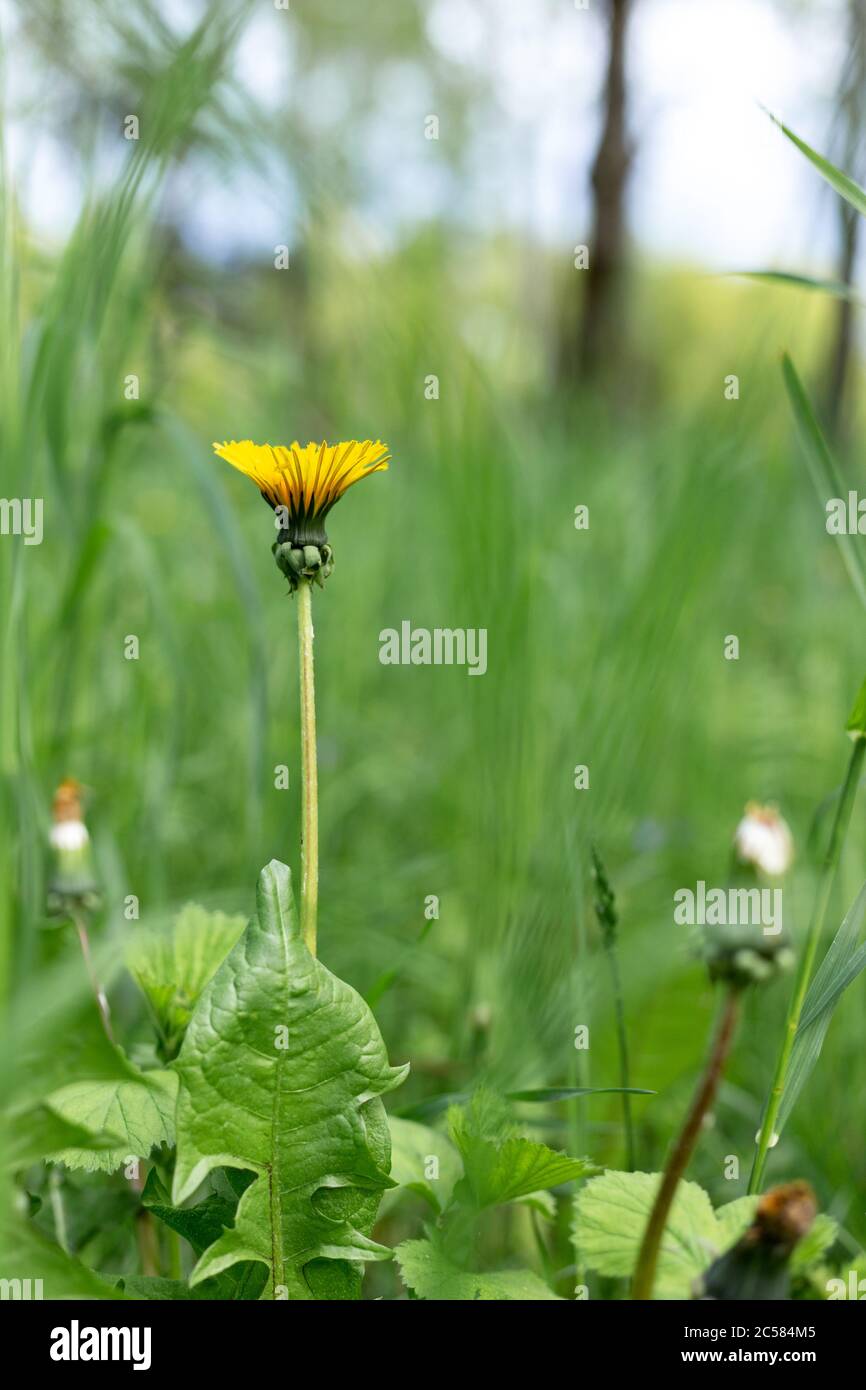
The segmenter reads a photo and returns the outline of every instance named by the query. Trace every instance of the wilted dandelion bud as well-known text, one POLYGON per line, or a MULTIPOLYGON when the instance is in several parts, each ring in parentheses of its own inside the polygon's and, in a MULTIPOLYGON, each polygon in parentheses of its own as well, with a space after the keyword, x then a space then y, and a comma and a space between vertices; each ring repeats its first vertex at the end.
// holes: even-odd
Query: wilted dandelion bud
POLYGON ((57 788, 52 805, 53 822, 50 839, 53 860, 48 889, 48 906, 50 912, 63 912, 71 903, 93 909, 98 903, 97 885, 93 868, 90 837, 83 818, 81 803, 82 787, 73 779, 64 779, 57 788))
POLYGON ((745 988, 752 984, 765 983, 790 969, 794 959, 794 954, 783 932, 769 936, 758 927, 746 925, 730 925, 707 928, 703 953, 707 962, 711 980, 722 982, 736 989, 745 988))
POLYGON ((737 827, 734 838, 734 848, 738 860, 771 877, 778 877, 787 872, 793 860, 793 841, 790 829, 775 807, 762 805, 751 801, 746 807, 744 815, 737 827))
POLYGON ((798 1241, 809 1232, 817 1213, 817 1204, 811 1187, 805 1181, 794 1181, 769 1190, 758 1203, 753 1222, 737 1243, 714 1262, 701 1278, 696 1296, 704 1299, 743 1300, 783 1300, 789 1296, 789 1259, 798 1241))

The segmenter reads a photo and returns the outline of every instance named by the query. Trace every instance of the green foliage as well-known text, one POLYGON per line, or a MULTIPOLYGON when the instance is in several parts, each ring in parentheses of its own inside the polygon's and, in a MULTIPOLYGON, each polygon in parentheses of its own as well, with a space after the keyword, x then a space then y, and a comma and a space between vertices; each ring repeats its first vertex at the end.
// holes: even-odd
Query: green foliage
MULTIPOLYGON (((59 28, 56 0, 28 0, 25 53, 45 92, 58 92, 74 180, 92 129, 103 135, 79 224, 63 247, 30 233, 12 178, 0 177, 0 428, 6 496, 45 496, 46 544, 26 551, 10 536, 0 548, 0 991, 10 1002, 0 1081, 23 1124, 14 1137, 4 1114, 4 1158, 54 1231, 46 1170, 21 1175, 21 1165, 64 1148, 103 1153, 111 1137, 61 1119, 46 1098, 72 1083, 131 1083, 124 1056, 105 1039, 77 956, 61 980, 39 960, 48 804, 57 777, 76 774, 91 787, 90 822, 107 908, 94 945, 116 948, 151 928, 120 921, 117 907, 132 884, 148 922, 171 916, 188 897, 246 912, 249 865, 296 841, 297 796, 274 791, 270 769, 287 760, 295 698, 289 607, 275 592, 269 515, 211 464, 208 440, 235 432, 264 439, 342 429, 356 420, 387 431, 396 454, 387 489, 335 518, 336 587, 317 611, 323 770, 323 933, 330 967, 376 1004, 393 1055, 415 1060, 405 1110, 426 1114, 483 1082, 532 1103, 532 1139, 624 1164, 618 1109, 616 1038, 589 918, 582 849, 596 837, 615 866, 627 1016, 640 1019, 638 1074, 664 1098, 641 1110, 640 1159, 655 1167, 709 1006, 670 926, 670 886, 725 874, 732 825, 751 796, 776 797, 802 847, 807 816, 836 765, 836 726, 862 670, 854 632, 860 611, 797 469, 771 347, 795 334, 804 381, 824 353, 832 303, 637 260, 630 303, 636 358, 626 408, 553 372, 560 255, 508 235, 467 237, 443 218, 366 258, 350 235, 363 164, 345 160, 380 95, 356 53, 378 63, 396 51, 443 91, 471 92, 470 64, 447 62, 425 33, 423 7, 374 6, 361 29, 322 7, 296 7, 304 71, 272 118, 235 82, 236 20, 190 28, 151 0, 130 9, 88 0, 59 28), (275 276, 267 246, 218 267, 174 213, 188 187, 236 202, 232 179, 265 168, 260 194, 300 189, 293 273, 275 276), (385 669, 375 660, 375 633, 411 613, 420 622, 490 625, 490 674, 385 669), (311 158, 305 97, 336 82, 349 107, 318 126, 311 158), (415 950, 422 898, 433 886, 443 899, 423 952, 415 950), (592 797, 575 795, 567 770, 577 756, 594 768, 592 797), (444 364, 442 400, 431 405, 420 388, 432 357, 444 364), (744 660, 718 661, 718 633, 738 632, 744 660), (728 368, 741 371, 741 400, 723 404, 719 382, 728 368), (142 113, 142 141, 121 142, 118 115, 142 113), (145 661, 118 660, 118 638, 139 632, 145 661), (592 1054, 569 1049, 575 1019, 592 1024, 592 1054), (590 506, 592 528, 578 535, 569 524, 576 500, 590 506), (122 399, 125 371, 140 372, 142 401, 122 399), (525 299, 526 254, 541 292, 525 299)), ((835 1012, 820 1069, 820 1113, 798 1104, 773 1159, 790 1175, 806 1173, 862 1246, 861 1128, 850 1115, 866 1081, 857 999, 862 975, 835 1012)), ((523 1205, 453 1206, 454 1146, 440 1134, 403 1144, 396 1125, 392 1177, 424 1196, 437 1223, 470 1215, 482 1239, 456 1268, 533 1260, 523 1205), (418 1143, 441 1158, 439 1182, 418 1178, 418 1143)), ((98 1270, 136 1271, 135 1194, 121 1178, 59 1169, 72 1247, 98 1270)), ((747 1152, 777 1001, 769 1000, 745 1028, 715 1129, 694 1159, 701 1183, 715 1182, 721 1152, 747 1152)), ((205 1205, 213 1245, 232 1221, 238 1198, 205 1185, 176 1206, 165 1191, 149 1213, 200 1256, 178 1224, 205 1205)), ((137 1058, 153 1045, 145 1003, 99 962, 123 1042, 137 1058)), ((821 504, 848 486, 822 455, 810 402, 798 419, 821 504)), ((163 997, 163 1061, 179 1042, 187 1002, 163 997)), ((377 1296, 397 1289, 394 1267, 381 1264, 367 1278, 377 1296)), ((430 156, 461 158, 450 118, 430 156)), ((793 922, 813 888, 800 852, 793 922)), ((858 538, 840 538, 863 598, 858 538)), ((852 853, 839 886, 850 902, 860 881, 852 853)), ((556 1269, 571 1261, 568 1243, 550 1236, 556 1269)), ((188 1296, 181 1277, 140 1286, 188 1296)), ((389 1217, 376 1234, 386 1244, 407 1233, 389 1217)), ((308 1272, 317 1283, 343 1264, 328 1259, 308 1272)), ((862 421, 853 422, 851 458, 862 448, 862 421)), ((866 829, 858 808, 851 849, 866 829)))
POLYGON ((866 943, 860 940, 866 909, 866 884, 864 884, 850 910, 844 919, 812 979, 806 994, 793 1048, 783 1097, 775 1127, 780 1135, 819 1058, 834 1013, 843 994, 866 967, 866 943))
MULTIPOLYGON (((575 1200, 574 1238, 581 1260, 592 1270, 611 1277, 630 1278, 662 1174, 610 1171, 587 1182, 575 1200)), ((662 1240, 653 1295, 657 1299, 690 1299, 695 1280, 711 1261, 744 1232, 751 1220, 757 1199, 738 1199, 727 1213, 723 1206, 717 1215, 706 1192, 695 1182, 680 1182, 662 1240)))
MULTIPOLYGON (((225 1230, 233 1226, 236 1214, 238 1198, 249 1184, 253 1175, 238 1172, 233 1175, 239 1180, 237 1191, 233 1192, 229 1183, 225 1183, 225 1193, 214 1191, 192 1206, 174 1207, 169 1192, 154 1169, 150 1172, 142 1194, 142 1205, 160 1221, 187 1241, 196 1255, 201 1256, 207 1248, 219 1240, 225 1230)), ((250 1261, 233 1265, 214 1278, 202 1280, 182 1296, 222 1300, 259 1298, 267 1281, 267 1271, 260 1262, 250 1261)), ((168 1297, 173 1295, 157 1290, 141 1296, 168 1297)))
POLYGON ((66 1152, 75 1151, 92 1156, 118 1147, 123 1142, 117 1133, 95 1132, 62 1116, 46 1104, 38 1104, 7 1115, 9 1133, 2 1151, 2 1160, 9 1169, 21 1169, 41 1159, 56 1159, 66 1152))
POLYGON ((543 1144, 523 1138, 509 1138, 500 1143, 473 1134, 458 1117, 454 1122, 452 1132, 463 1161, 464 1175, 455 1195, 457 1199, 480 1209, 508 1203, 543 1189, 560 1186, 598 1171, 588 1160, 574 1159, 563 1153, 553 1151, 543 1144))
POLYGON ((287 867, 274 861, 259 876, 256 918, 198 999, 177 1064, 181 1085, 177 1119, 177 1156, 172 1199, 177 1207, 190 1197, 213 1169, 225 1166, 248 1169, 257 1175, 239 1201, 234 1225, 204 1251, 190 1279, 192 1287, 242 1261, 259 1261, 269 1269, 268 1295, 293 1299, 358 1296, 358 1262, 389 1257, 390 1252, 369 1238, 380 1195, 391 1184, 388 1130, 379 1097, 403 1081, 407 1068, 390 1067, 375 1020, 361 997, 312 957, 301 939, 287 867))
POLYGON ((87 1299, 109 1300, 122 1298, 123 1294, 77 1259, 68 1254, 36 1228, 33 1223, 13 1214, 0 1217, 0 1277, 43 1279, 43 1297, 48 1300, 87 1299))
POLYGON ((128 957, 129 968, 145 995, 151 1008, 165 1059, 170 1060, 177 1054, 194 1007, 203 990, 238 939, 246 926, 246 919, 241 915, 231 916, 221 912, 209 912, 195 904, 188 904, 176 917, 168 934, 140 932, 133 938, 128 957))
POLYGON ((519 1134, 506 1104, 492 1092, 481 1087, 464 1108, 452 1107, 448 1118, 453 1144, 438 1132, 406 1120, 391 1121, 395 1136, 395 1150, 404 1149, 391 1174, 403 1186, 424 1196, 438 1216, 426 1239, 405 1241, 395 1251, 404 1281, 417 1298, 438 1300, 551 1299, 559 1296, 528 1268, 478 1272, 467 1267, 475 1262, 477 1238, 485 1214, 500 1206, 515 1205, 551 1221, 556 1215, 556 1202, 546 1189, 573 1182, 597 1170, 588 1161, 575 1159, 519 1134), (421 1165, 433 1155, 440 1159, 439 1179, 420 1181, 421 1165))
POLYGON ((859 690, 846 725, 846 732, 854 739, 860 736, 866 737, 866 681, 865 679, 859 690))
POLYGON ((397 1249, 396 1256, 404 1282, 417 1298, 429 1301, 547 1301, 560 1299, 537 1275, 527 1270, 510 1270, 482 1273, 467 1272, 452 1263, 436 1240, 408 1240, 397 1249))
POLYGON ((391 1178, 397 1186, 414 1192, 421 1196, 438 1212, 444 1211, 450 1202, 454 1187, 462 1172, 460 1155, 448 1137, 429 1127, 395 1116, 389 1116, 391 1140, 391 1178), (431 1158, 436 1160, 438 1171, 436 1178, 428 1177, 426 1173, 431 1158))
MULTIPOLYGON (((822 509, 830 497, 847 498, 847 488, 841 477, 838 466, 826 441, 807 393, 789 355, 785 353, 782 364, 784 381, 814 486, 822 509)), ((866 562, 857 536, 841 533, 835 536, 850 580, 861 602, 866 606, 866 562)))
POLYGON ((790 1261, 792 1275, 800 1276, 810 1274, 835 1243, 838 1232, 837 1223, 825 1213, 819 1213, 809 1231, 799 1240, 792 1253, 790 1261))
MULTIPOLYGON (((734 1245, 752 1223, 759 1200, 758 1196, 743 1196, 713 1209, 709 1196, 697 1183, 680 1182, 669 1216, 661 1246, 653 1295, 654 1299, 688 1299, 696 1296, 700 1276, 716 1259, 734 1245)), ((587 1182, 575 1199, 573 1234, 580 1259, 596 1273, 615 1278, 631 1278, 661 1174, 610 1171, 587 1182)), ((802 1275, 813 1268, 836 1239, 836 1223, 824 1215, 818 1215, 809 1232, 795 1245, 790 1261, 791 1275, 802 1275)))
POLYGON ((593 1095, 623 1094, 632 1095, 655 1095, 655 1091, 646 1088, 626 1087, 543 1087, 505 1093, 508 1100, 534 1104, 545 1104, 593 1095))
POLYGON ((854 180, 800 138, 786 125, 772 114, 768 113, 782 132, 807 158, 831 187, 862 215, 866 215, 866 191, 854 180))
POLYGON ((849 285, 842 282, 818 278, 797 273, 768 270, 736 272, 740 277, 772 284, 777 284, 816 292, 859 304, 863 303, 862 296, 849 285))
POLYGON ((140 1072, 129 1063, 130 1077, 122 1081, 85 1081, 74 1083, 53 1093, 49 1099, 50 1106, 67 1122, 98 1137, 96 1145, 65 1147, 52 1156, 71 1167, 110 1172, 132 1158, 147 1158, 157 1147, 173 1145, 177 1076, 169 1071, 140 1072), (103 1133, 120 1135, 120 1143, 114 1148, 105 1149, 99 1137, 103 1133))

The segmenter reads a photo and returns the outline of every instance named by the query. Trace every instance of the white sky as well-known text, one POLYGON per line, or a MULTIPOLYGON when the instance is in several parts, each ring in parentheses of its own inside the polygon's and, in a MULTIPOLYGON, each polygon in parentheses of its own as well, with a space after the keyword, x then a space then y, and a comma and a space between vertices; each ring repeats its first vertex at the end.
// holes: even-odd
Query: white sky
MULTIPOLYGON (((759 108, 759 102, 775 111, 816 147, 826 149, 833 85, 843 52, 846 0, 636 0, 629 55, 633 125, 638 149, 631 195, 631 233, 644 251, 721 268, 772 265, 818 270, 828 268, 834 229, 832 198, 822 196, 820 181, 759 108)), ((581 11, 572 0, 429 0, 428 33, 443 55, 489 79, 496 97, 495 107, 476 128, 468 155, 473 175, 461 201, 461 216, 480 226, 518 225, 553 244, 571 245, 588 237, 587 171, 597 133, 597 100, 603 65, 601 0, 581 11)), ((381 106, 359 139, 366 170, 367 201, 362 211, 373 244, 388 244, 407 221, 435 214, 454 201, 435 146, 423 139, 424 117, 437 109, 434 76, 416 64, 385 62, 374 73, 381 106)), ((8 132, 11 163, 29 215, 43 236, 59 239, 75 217, 81 193, 74 166, 39 120, 28 63, 16 61, 14 0, 0 0, 0 17, 9 57, 5 79, 13 116, 8 132), (26 119, 13 118, 23 96, 31 100, 26 119)), ((203 169, 191 181, 183 210, 189 236, 207 253, 217 257, 293 239, 286 225, 287 189, 239 170, 231 199, 219 175, 203 169), (234 214, 239 198, 244 210, 242 225, 234 214)), ((236 52, 235 75, 265 106, 279 104, 287 90, 303 92, 305 110, 323 129, 340 118, 341 71, 316 70, 314 81, 298 70, 289 14, 262 0, 236 52)), ((165 0, 173 18, 201 9, 196 0, 165 0)))

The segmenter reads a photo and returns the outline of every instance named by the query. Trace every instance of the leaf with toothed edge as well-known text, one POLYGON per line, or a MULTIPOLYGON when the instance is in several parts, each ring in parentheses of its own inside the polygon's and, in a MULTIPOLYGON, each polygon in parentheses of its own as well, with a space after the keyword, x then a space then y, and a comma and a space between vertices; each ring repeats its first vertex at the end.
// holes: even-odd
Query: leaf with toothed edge
POLYGON ((290 870, 273 860, 259 875, 256 916, 199 998, 175 1067, 181 1077, 177 1121, 178 1150, 172 1198, 175 1207, 190 1198, 213 1168, 251 1169, 257 1176, 240 1198, 234 1223, 202 1255, 190 1278, 191 1287, 241 1261, 259 1261, 268 1267, 269 1279, 263 1296, 297 1300, 358 1298, 363 1261, 389 1258, 391 1252, 370 1237, 382 1191, 390 1186, 390 1138, 381 1096, 401 1083, 409 1068, 391 1066, 376 1021, 363 999, 312 956, 302 940, 292 896, 290 870))

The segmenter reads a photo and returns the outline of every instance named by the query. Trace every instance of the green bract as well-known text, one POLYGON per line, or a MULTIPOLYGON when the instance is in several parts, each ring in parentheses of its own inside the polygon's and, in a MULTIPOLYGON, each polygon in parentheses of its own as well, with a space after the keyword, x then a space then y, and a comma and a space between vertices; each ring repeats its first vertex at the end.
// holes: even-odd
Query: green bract
POLYGON ((241 1261, 261 1261, 271 1273, 264 1296, 298 1299, 359 1297, 361 1261, 388 1258, 390 1252, 369 1238, 383 1189, 390 1187, 390 1141, 381 1096, 401 1083, 409 1068, 391 1066, 373 1014, 361 997, 312 956, 301 939, 287 866, 273 860, 259 875, 256 918, 200 996, 176 1065, 181 1081, 177 1118, 177 1161, 172 1199, 177 1206, 189 1199, 214 1167, 248 1168, 258 1175, 239 1201, 235 1223, 203 1253, 190 1278, 193 1286, 241 1261))

